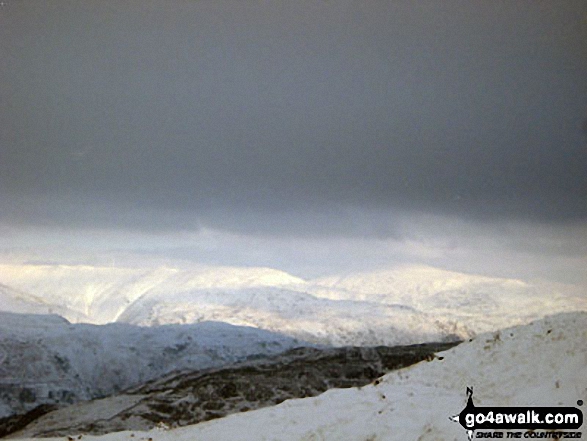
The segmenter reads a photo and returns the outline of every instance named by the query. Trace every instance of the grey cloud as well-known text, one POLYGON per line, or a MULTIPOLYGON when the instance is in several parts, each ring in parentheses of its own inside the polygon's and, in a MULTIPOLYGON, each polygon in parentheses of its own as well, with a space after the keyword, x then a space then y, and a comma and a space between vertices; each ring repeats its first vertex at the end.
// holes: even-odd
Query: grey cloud
POLYGON ((384 223, 364 218, 366 227, 356 228, 357 220, 348 212, 417 212, 459 216, 479 220, 512 220, 540 222, 578 222, 587 218, 587 144, 582 129, 587 103, 587 5, 581 1, 495 2, 491 1, 403 2, 127 2, 57 1, 51 3, 15 1, 0 9, 0 101, 1 194, 8 208, 1 216, 13 222, 134 228, 197 228, 202 224, 239 231, 307 234, 397 234, 392 218, 384 223))

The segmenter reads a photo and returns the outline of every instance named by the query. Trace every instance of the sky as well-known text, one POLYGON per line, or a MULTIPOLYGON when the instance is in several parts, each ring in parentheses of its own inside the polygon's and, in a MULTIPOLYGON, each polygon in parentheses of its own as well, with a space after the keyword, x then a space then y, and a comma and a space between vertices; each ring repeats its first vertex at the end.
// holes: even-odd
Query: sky
POLYGON ((451 269, 515 277, 542 277, 587 286, 587 88, 587 4, 584 0, 362 1, 220 1, 5 0, 0 9, 0 251, 44 250, 63 260, 71 248, 100 253, 129 251, 212 263, 274 266, 305 274, 422 262, 451 269))

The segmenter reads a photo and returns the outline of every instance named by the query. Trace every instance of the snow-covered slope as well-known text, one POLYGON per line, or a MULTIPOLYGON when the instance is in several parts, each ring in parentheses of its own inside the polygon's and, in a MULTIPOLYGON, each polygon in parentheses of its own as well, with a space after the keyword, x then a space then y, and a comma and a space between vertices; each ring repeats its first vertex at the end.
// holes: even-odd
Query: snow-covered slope
POLYGON ((587 400, 587 313, 569 313, 549 317, 530 324, 483 335, 440 354, 442 357, 388 374, 375 384, 357 389, 331 390, 318 397, 287 401, 275 407, 229 416, 225 418, 169 431, 155 430, 148 432, 119 432, 95 438, 104 441, 117 441, 137 439, 152 439, 157 441, 188 440, 210 441, 215 440, 330 440, 334 441, 393 440, 466 440, 466 435, 461 426, 449 420, 449 416, 459 413, 466 403, 465 387, 473 386, 476 406, 576 406, 578 400, 587 400))
POLYGON ((458 337, 467 338, 470 334, 528 322, 550 313, 587 309, 587 297, 570 286, 538 285, 518 280, 486 277, 452 272, 428 267, 403 267, 390 270, 323 278, 306 281, 275 269, 196 266, 192 268, 126 268, 58 265, 0 265, 0 283, 4 284, 2 309, 17 312, 54 312, 62 315, 72 322, 108 323, 119 322, 142 325, 181 324, 210 320, 257 327, 320 343, 342 345, 404 344, 458 337))
MULTIPOLYGON (((165 293, 169 301, 175 294, 193 289, 222 288, 230 289, 271 286, 276 287, 302 283, 302 280, 281 271, 264 268, 203 267, 197 266, 189 270, 180 270, 166 267, 152 268, 132 268, 100 267, 81 265, 0 265, 0 281, 6 288, 41 300, 46 307, 68 308, 64 315, 69 321, 76 322, 82 321, 98 324, 113 322, 132 304, 140 301, 141 297, 148 293, 165 293)), ((29 310, 36 303, 32 300, 22 304, 2 304, 1 310, 23 313, 33 312, 29 310)))
POLYGON ((554 313, 587 310, 587 296, 584 290, 574 286, 548 283, 532 283, 520 280, 471 275, 424 266, 406 266, 394 269, 329 277, 313 280, 309 291, 316 296, 332 299, 342 299, 365 300, 386 305, 403 305, 419 311, 453 320, 477 332, 485 332, 530 321, 554 313))
POLYGON ((193 325, 179 325, 145 328, 124 324, 97 325, 71 324, 57 315, 28 315, 0 312, 0 417, 15 413, 23 413, 40 404, 70 402, 104 396, 179 369, 200 369, 223 365, 255 355, 280 353, 290 348, 305 345, 300 341, 258 329, 232 326, 224 323, 205 322, 193 325))
POLYGON ((471 332, 453 322, 398 305, 385 305, 363 301, 321 299, 306 293, 278 287, 257 287, 234 290, 222 289, 198 289, 177 293, 171 298, 164 292, 148 294, 141 302, 131 306, 120 316, 119 321, 142 325, 152 325, 164 323, 192 323, 204 320, 216 320, 238 325, 252 326, 276 332, 315 343, 333 345, 391 345, 467 338, 471 332))
MULTIPOLYGON (((10 287, 42 299, 45 304, 53 308, 64 307, 71 311, 63 315, 72 322, 84 321, 99 324, 115 321, 117 316, 131 303, 147 291, 164 282, 176 272, 172 269, 162 268, 153 270, 149 269, 98 267, 79 265, 75 266, 61 265, 0 265, 0 281, 10 287)), ((26 308, 9 308, 2 306, 3 310, 22 313, 33 312, 26 308)))
POLYGON ((43 298, 24 292, 18 290, 2 284, 0 284, 0 311, 6 311, 35 314, 57 314, 62 316, 77 317, 82 317, 77 312, 59 304, 52 304, 43 298))

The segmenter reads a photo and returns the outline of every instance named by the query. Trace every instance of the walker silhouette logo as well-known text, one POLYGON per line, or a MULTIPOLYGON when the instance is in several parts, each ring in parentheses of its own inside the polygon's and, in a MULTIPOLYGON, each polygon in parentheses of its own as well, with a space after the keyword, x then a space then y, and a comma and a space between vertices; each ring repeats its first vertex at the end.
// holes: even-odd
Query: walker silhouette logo
MULTIPOLYGON (((460 423, 467 432, 469 441, 475 436, 475 430, 488 429, 492 430, 513 429, 526 429, 526 432, 518 431, 508 432, 506 437, 503 432, 484 433, 480 431, 475 438, 523 438, 549 438, 553 439, 568 438, 581 438, 581 432, 569 432, 564 430, 579 429, 583 422, 583 416, 580 409, 573 407, 539 407, 535 406, 519 407, 476 407, 473 402, 473 388, 467 387, 467 403, 464 409, 458 414, 450 417, 451 421, 460 423), (544 428, 548 432, 533 432, 544 428)), ((580 407, 584 402, 578 399, 577 403, 580 407)))

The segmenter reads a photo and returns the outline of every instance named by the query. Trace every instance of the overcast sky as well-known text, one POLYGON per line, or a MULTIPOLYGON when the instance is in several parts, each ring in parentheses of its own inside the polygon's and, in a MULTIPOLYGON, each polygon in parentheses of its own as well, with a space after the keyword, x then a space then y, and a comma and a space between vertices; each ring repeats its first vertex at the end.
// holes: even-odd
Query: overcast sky
POLYGON ((213 232, 278 241, 365 241, 407 243, 465 240, 469 247, 518 238, 516 252, 534 248, 533 255, 577 259, 584 264, 587 203, 587 4, 584 0, 350 1, 175 1, 6 0, 0 8, 0 224, 6 237, 1 245, 19 246, 59 229, 63 237, 88 231, 165 235, 213 232))

